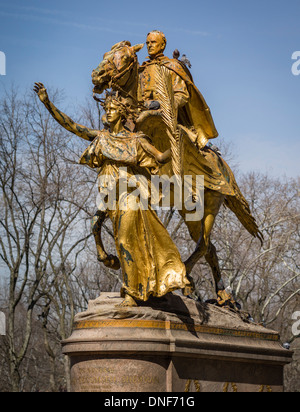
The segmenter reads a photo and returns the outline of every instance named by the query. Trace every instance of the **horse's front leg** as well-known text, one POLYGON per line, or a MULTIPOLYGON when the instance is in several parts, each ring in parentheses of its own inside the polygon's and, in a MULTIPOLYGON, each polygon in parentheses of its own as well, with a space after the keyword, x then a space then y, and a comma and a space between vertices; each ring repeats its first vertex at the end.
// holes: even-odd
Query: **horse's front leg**
POLYGON ((222 278, 219 262, 216 249, 214 245, 210 242, 207 253, 205 256, 205 258, 207 262, 211 268, 213 275, 215 283, 216 294, 217 292, 217 295, 219 291, 225 289, 224 284, 222 278))
POLYGON ((98 211, 95 215, 92 220, 92 231, 95 239, 96 247, 97 251, 98 261, 102 263, 107 267, 116 270, 120 270, 120 263, 119 259, 115 256, 107 254, 103 245, 101 233, 103 224, 108 217, 106 212, 98 211))

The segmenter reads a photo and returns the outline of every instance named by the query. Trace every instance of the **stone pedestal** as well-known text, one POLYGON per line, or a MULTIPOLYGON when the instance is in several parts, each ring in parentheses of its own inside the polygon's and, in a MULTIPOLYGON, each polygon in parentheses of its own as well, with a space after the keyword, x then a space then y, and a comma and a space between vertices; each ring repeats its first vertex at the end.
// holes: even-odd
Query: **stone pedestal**
POLYGON ((268 391, 279 392, 283 390, 283 366, 291 362, 293 352, 282 349, 278 333, 255 324, 243 321, 240 316, 228 310, 209 305, 200 304, 190 299, 171 294, 164 298, 150 302, 143 306, 135 308, 117 308, 122 299, 116 293, 102 293, 98 299, 89 303, 88 311, 76 316, 72 336, 63 343, 63 352, 71 358, 71 369, 72 391, 77 392, 217 392, 227 391, 250 392, 268 391))

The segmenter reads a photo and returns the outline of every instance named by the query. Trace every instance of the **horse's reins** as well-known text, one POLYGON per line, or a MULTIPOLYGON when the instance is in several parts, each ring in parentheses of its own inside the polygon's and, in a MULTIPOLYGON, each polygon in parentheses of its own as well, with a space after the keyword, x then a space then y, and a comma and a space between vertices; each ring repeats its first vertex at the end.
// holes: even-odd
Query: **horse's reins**
POLYGON ((126 75, 129 71, 133 69, 134 66, 137 62, 137 57, 135 54, 134 59, 130 65, 125 69, 119 73, 115 65, 114 66, 114 72, 117 72, 117 74, 113 76, 110 82, 110 88, 112 85, 116 88, 121 92, 127 97, 132 98, 135 103, 136 106, 140 108, 144 108, 145 109, 143 105, 139 104, 137 98, 130 93, 125 90, 118 84, 117 85, 117 80, 119 80, 126 75))
MULTIPOLYGON (((113 74, 109 83, 109 87, 112 88, 112 86, 119 91, 125 96, 132 99, 134 102, 136 107, 142 109, 146 110, 146 109, 143 104, 138 103, 138 102, 137 98, 130 93, 123 89, 117 82, 119 80, 132 70, 134 66, 137 62, 137 56, 135 55, 133 60, 131 64, 126 68, 120 72, 118 70, 112 59, 109 58, 108 60, 113 70, 113 74)), ((100 102, 102 101, 94 96, 94 99, 100 102)))

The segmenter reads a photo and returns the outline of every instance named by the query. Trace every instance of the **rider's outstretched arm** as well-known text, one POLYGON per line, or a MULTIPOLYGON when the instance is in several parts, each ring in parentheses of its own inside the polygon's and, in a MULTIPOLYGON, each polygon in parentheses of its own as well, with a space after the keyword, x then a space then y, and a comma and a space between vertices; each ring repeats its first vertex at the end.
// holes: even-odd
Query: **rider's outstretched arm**
POLYGON ((67 130, 88 141, 92 141, 98 136, 98 131, 86 127, 78 124, 73 121, 70 117, 60 111, 50 100, 46 89, 42 83, 35 83, 34 90, 38 95, 41 101, 56 121, 67 130))

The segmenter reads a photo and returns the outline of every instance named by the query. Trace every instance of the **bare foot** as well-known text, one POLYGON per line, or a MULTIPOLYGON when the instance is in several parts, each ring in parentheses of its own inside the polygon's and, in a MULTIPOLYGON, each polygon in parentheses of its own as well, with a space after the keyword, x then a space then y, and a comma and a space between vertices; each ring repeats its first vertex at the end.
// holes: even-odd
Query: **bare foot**
POLYGON ((124 298, 123 302, 116 306, 119 307, 136 307, 138 306, 135 300, 130 295, 126 295, 125 300, 124 298))

